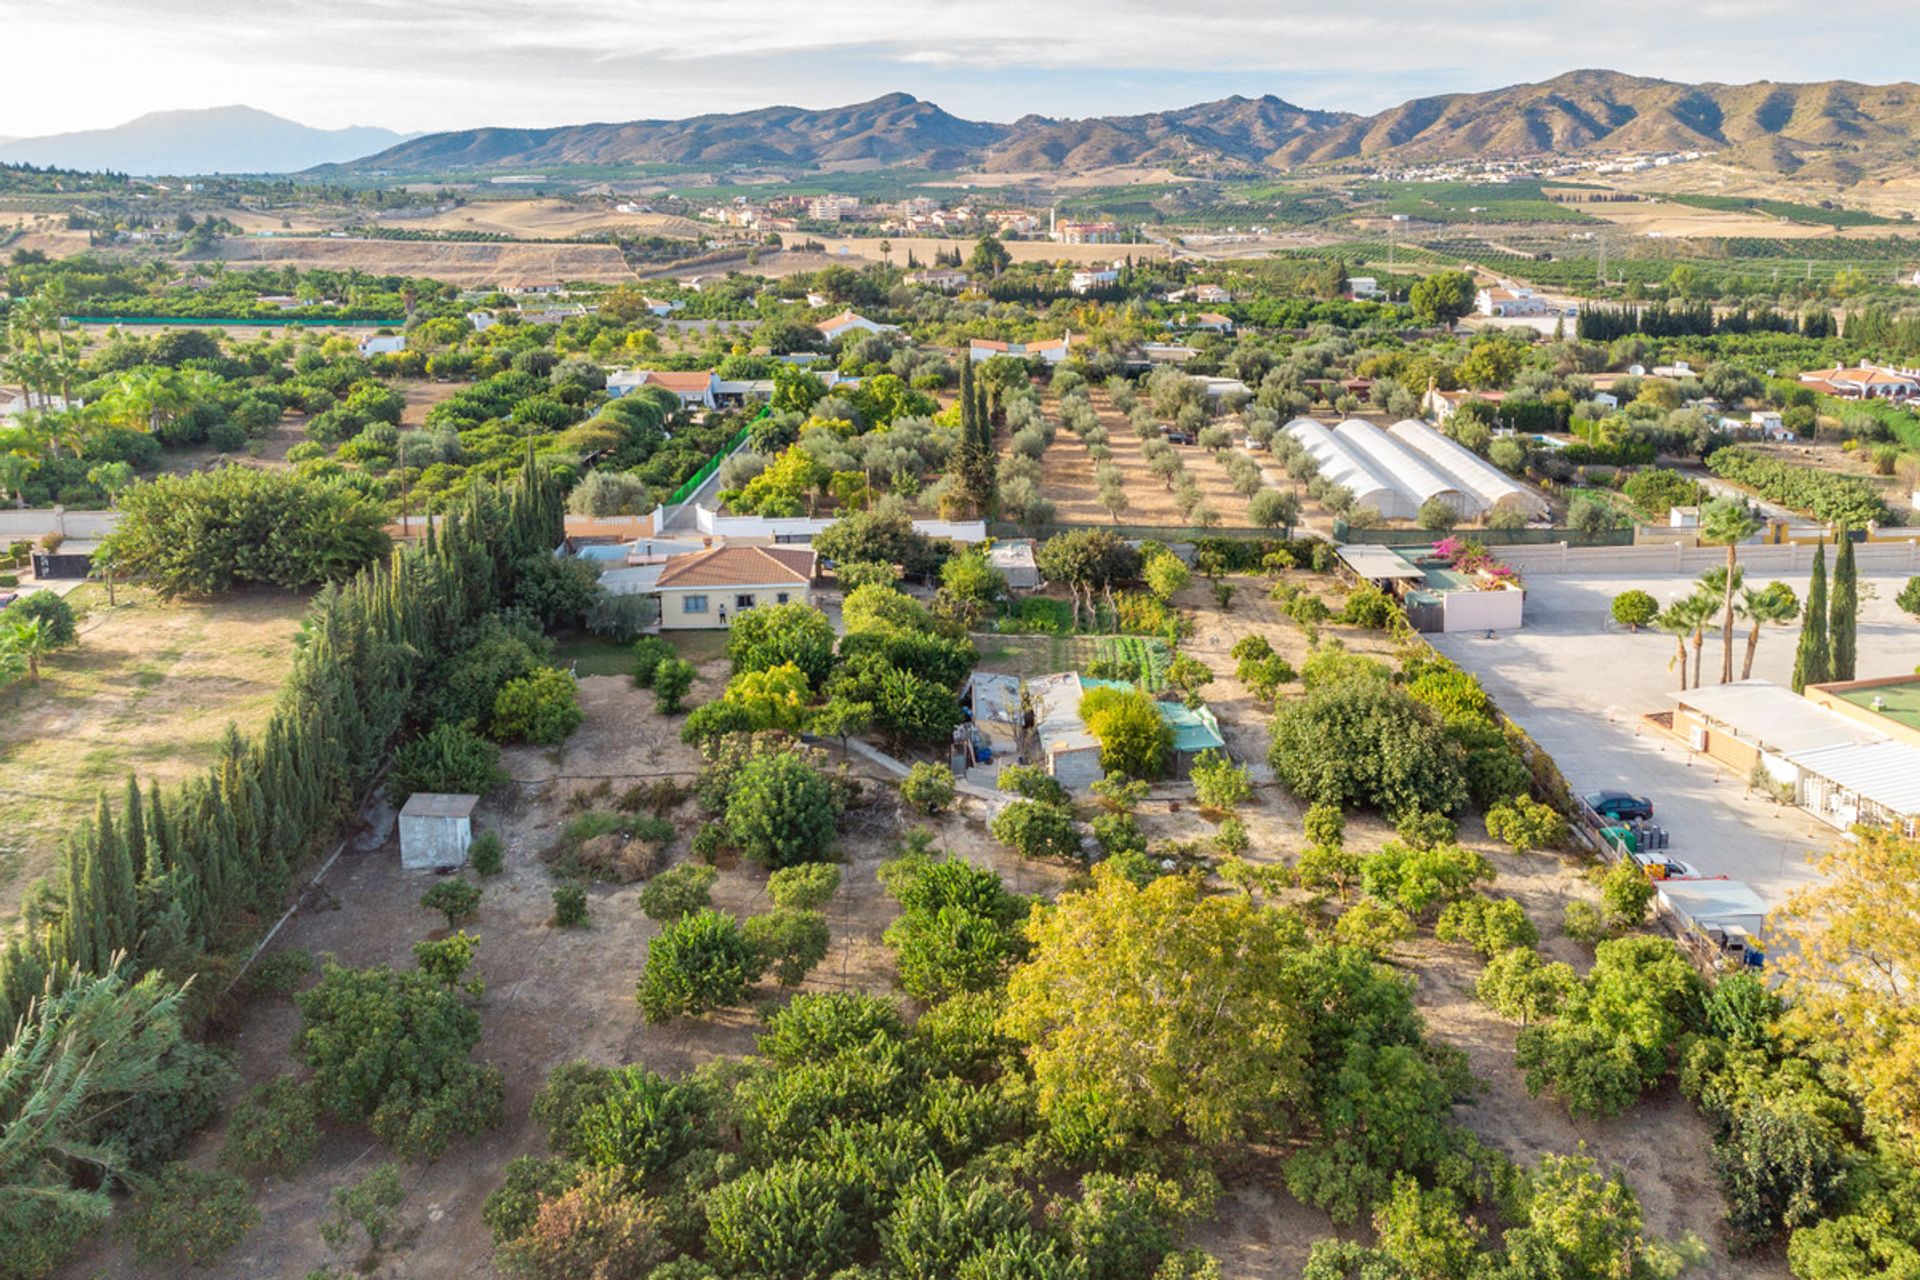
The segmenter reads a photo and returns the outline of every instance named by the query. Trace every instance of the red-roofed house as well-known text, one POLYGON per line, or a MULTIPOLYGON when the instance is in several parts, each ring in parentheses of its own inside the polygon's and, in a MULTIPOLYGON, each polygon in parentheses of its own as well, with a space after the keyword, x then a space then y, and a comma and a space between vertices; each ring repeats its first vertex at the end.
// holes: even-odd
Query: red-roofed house
POLYGON ((1920 395, 1920 373, 1868 365, 1849 367, 1844 366, 1801 373, 1800 381, 1816 390, 1847 399, 1877 399, 1904 400, 1920 395))
POLYGON ((715 408, 716 376, 710 371, 687 371, 621 370, 609 375, 606 388, 610 397, 617 398, 645 387, 658 387, 675 395, 685 407, 715 408))
POLYGON ((741 611, 766 604, 811 603, 811 591, 817 563, 816 553, 809 547, 727 546, 670 557, 663 565, 652 589, 660 602, 660 626, 664 629, 699 629, 724 628, 741 611))

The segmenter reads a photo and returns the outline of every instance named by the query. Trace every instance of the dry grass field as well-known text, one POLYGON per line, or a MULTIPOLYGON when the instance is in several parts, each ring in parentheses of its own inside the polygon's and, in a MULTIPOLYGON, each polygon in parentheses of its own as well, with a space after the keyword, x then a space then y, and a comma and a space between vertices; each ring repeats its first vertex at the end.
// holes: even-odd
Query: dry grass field
MULTIPOLYGON (((1137 261, 1165 258, 1166 247, 1152 243, 1079 245, 1040 240, 1005 240, 1005 245, 1015 262, 1103 263, 1130 257, 1137 261)), ((959 252, 963 259, 973 250, 974 239, 896 236, 887 238, 895 265, 904 264, 909 250, 923 263, 930 266, 939 252, 959 252)), ((785 232, 782 241, 794 243, 811 240, 822 245, 827 255, 882 261, 879 237, 835 237, 785 232)))
MULTIPOLYGON (((1118 523, 1135 525, 1184 526, 1191 523, 1180 514, 1168 484, 1152 474, 1141 451, 1142 441, 1101 388, 1091 393, 1113 454, 1108 462, 1122 471, 1128 504, 1117 516, 1118 523)), ((1064 523, 1106 522, 1115 519, 1100 502, 1095 463, 1080 437, 1061 429, 1041 459, 1041 490, 1056 506, 1055 520, 1064 523)), ((1195 446, 1173 446, 1198 484, 1206 505, 1225 527, 1248 527, 1247 499, 1233 490, 1227 472, 1210 452, 1195 446)), ((1047 407, 1050 415, 1058 411, 1050 397, 1047 407)))
POLYGON ((266 723, 286 673, 306 597, 280 592, 237 593, 212 604, 160 603, 147 592, 120 588, 117 606, 108 606, 106 588, 89 584, 67 596, 82 616, 79 646, 58 653, 44 664, 40 683, 18 682, 0 691, 0 921, 13 917, 31 880, 53 869, 61 842, 75 824, 90 814, 101 789, 121 789, 128 773, 171 784, 202 772, 214 761, 229 723, 248 734, 266 723))
POLYGON ((383 224, 404 229, 442 231, 477 231, 519 237, 542 238, 574 237, 612 231, 641 236, 660 235, 698 240, 714 230, 687 218, 657 214, 624 214, 607 207, 584 207, 564 200, 540 199, 519 201, 478 201, 426 217, 410 216, 403 210, 382 217, 383 224))
POLYGON ((602 283, 624 283, 636 278, 616 248, 609 245, 433 242, 295 237, 230 238, 222 244, 222 257, 237 266, 292 266, 299 269, 359 270, 367 273, 427 276, 460 286, 487 285, 518 276, 602 283))

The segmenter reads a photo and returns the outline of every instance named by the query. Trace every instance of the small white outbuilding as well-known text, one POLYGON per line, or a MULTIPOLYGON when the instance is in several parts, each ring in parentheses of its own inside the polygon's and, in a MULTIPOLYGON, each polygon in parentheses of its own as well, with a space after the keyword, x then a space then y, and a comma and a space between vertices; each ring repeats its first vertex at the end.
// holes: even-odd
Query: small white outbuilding
POLYGON ((398 822, 403 870, 435 870, 460 867, 465 864, 472 839, 472 814, 479 796, 463 794, 414 793, 401 810, 398 822))

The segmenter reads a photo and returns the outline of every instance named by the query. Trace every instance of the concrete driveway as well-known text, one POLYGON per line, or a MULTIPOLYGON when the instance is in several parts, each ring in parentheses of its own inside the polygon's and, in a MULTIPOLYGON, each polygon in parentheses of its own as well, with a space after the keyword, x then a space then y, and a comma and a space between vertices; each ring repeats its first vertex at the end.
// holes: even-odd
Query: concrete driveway
MULTIPOLYGON (((1576 791, 1621 788, 1653 798, 1657 821, 1673 834, 1669 853, 1709 874, 1747 881, 1771 907, 1816 876, 1806 860, 1833 843, 1839 833, 1801 811, 1748 793, 1745 780, 1640 719, 1645 713, 1673 709, 1678 679, 1672 638, 1657 632, 1628 633, 1610 620, 1612 597, 1631 588, 1646 590, 1662 603, 1693 589, 1690 575, 1658 575, 1535 576, 1529 580, 1526 627, 1488 640, 1478 632, 1433 637, 1436 648, 1478 676, 1499 705, 1553 755, 1576 791)), ((1920 663, 1920 626, 1892 606, 1904 578, 1862 579, 1875 596, 1864 601, 1860 626, 1858 675, 1909 673, 1920 663)), ((1797 629, 1763 632, 1753 675, 1785 685, 1790 679, 1797 629)), ((1720 651, 1717 637, 1709 637, 1702 667, 1707 684, 1718 682, 1720 651)), ((1735 676, 1744 654, 1745 628, 1736 634, 1735 676)), ((1805 579, 1789 582, 1804 597, 1805 579)))

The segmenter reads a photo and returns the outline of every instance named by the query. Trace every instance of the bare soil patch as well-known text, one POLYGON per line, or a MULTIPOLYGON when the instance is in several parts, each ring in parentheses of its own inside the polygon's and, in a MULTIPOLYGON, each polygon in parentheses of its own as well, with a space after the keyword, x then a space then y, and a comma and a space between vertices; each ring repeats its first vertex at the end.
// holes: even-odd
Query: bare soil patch
POLYGON ((266 237, 225 240, 221 250, 223 258, 232 262, 309 270, 319 268, 430 277, 461 286, 494 284, 510 277, 532 276, 567 281, 623 283, 635 278, 617 249, 609 245, 436 242, 331 238, 266 237))
MULTIPOLYGON (((1169 485, 1152 473, 1141 450, 1142 441, 1102 389, 1094 389, 1091 396, 1108 436, 1109 464, 1120 469, 1129 505, 1118 515, 1118 524, 1181 527, 1191 523, 1180 514, 1169 485)), ((1041 459, 1041 490, 1055 505, 1055 520, 1062 523, 1101 523, 1115 520, 1100 501, 1095 462, 1081 438, 1062 428, 1041 459)), ((1219 516, 1224 527, 1248 528, 1247 499, 1233 489, 1228 474, 1213 454, 1195 445, 1173 445, 1198 485, 1206 506, 1219 516)), ((1050 397, 1047 410, 1057 414, 1057 402, 1050 397)))

